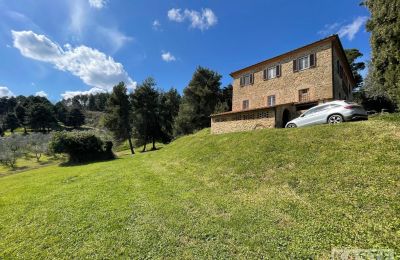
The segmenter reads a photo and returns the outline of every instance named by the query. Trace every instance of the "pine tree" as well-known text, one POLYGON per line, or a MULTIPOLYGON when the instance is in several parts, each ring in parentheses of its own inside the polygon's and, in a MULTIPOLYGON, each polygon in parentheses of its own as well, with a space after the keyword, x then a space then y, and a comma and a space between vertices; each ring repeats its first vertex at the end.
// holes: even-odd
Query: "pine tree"
POLYGON ((135 135, 139 142, 144 145, 143 151, 145 151, 147 142, 151 141, 153 145, 152 149, 155 150, 155 141, 161 139, 161 127, 159 115, 160 111, 159 102, 159 93, 155 88, 156 84, 153 78, 146 78, 144 82, 137 87, 132 95, 132 103, 134 111, 135 131, 135 135))
POLYGON ((372 33, 370 39, 372 54, 372 65, 374 68, 374 73, 371 75, 375 85, 384 90, 386 94, 400 106, 400 35, 400 14, 400 0, 366 0, 362 3, 370 10, 371 17, 367 23, 367 30, 372 33))
POLYGON ((199 66, 194 73, 189 85, 184 90, 184 94, 175 125, 175 134, 179 135, 192 133, 193 131, 210 126, 210 120, 209 116, 214 112, 216 106, 220 100, 221 92, 221 88, 220 90, 222 76, 216 72, 199 66))
POLYGON ((116 139, 120 141, 128 140, 130 148, 132 154, 134 154, 134 150, 131 138, 132 134, 132 107, 127 94, 127 89, 124 82, 120 82, 118 85, 114 86, 113 90, 108 100, 107 105, 107 113, 105 119, 105 125, 113 134, 116 139))
POLYGON ((345 49, 345 53, 348 61, 350 65, 352 72, 356 82, 357 87, 361 87, 362 85, 363 80, 362 75, 358 72, 365 69, 365 63, 363 62, 356 62, 357 59, 363 56, 363 54, 357 49, 345 49))

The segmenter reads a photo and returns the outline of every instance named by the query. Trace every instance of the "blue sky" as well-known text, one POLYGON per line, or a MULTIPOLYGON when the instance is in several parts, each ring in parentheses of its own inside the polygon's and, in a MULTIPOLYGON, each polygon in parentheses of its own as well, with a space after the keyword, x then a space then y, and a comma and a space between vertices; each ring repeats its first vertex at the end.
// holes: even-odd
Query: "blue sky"
POLYGON ((9 95, 47 95, 53 102, 80 93, 93 93, 110 90, 114 84, 123 79, 132 88, 149 76, 155 77, 159 88, 166 89, 174 87, 181 91, 188 83, 195 69, 199 65, 209 67, 223 75, 223 86, 232 82, 229 73, 238 69, 320 39, 338 32, 345 48, 358 48, 364 55, 363 60, 369 60, 369 34, 365 30, 365 22, 369 15, 368 11, 359 4, 360 0, 316 0, 298 1, 294 0, 200 1, 187 0, 183 1, 149 0, 143 1, 123 0, 0 0, 0 96, 9 95))

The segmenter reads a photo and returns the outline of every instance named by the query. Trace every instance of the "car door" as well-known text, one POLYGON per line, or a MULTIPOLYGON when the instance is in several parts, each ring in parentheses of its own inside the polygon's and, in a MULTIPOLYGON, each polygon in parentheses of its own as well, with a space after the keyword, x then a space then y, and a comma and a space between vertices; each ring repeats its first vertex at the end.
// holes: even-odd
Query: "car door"
POLYGON ((314 119, 312 124, 315 125, 319 124, 323 124, 327 122, 328 111, 331 109, 331 105, 327 104, 328 105, 323 105, 319 107, 318 111, 314 114, 314 119))
POLYGON ((304 124, 302 125, 314 125, 324 123, 324 116, 326 112, 327 109, 329 109, 329 105, 323 105, 311 109, 304 114, 304 124))

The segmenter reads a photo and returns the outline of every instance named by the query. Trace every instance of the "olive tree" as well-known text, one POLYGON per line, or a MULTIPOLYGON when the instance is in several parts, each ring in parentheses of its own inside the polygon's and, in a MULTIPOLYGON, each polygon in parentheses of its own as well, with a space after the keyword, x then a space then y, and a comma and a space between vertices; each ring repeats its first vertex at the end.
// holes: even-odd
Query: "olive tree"
POLYGON ((49 142, 51 137, 50 134, 34 133, 31 134, 25 137, 27 145, 28 151, 35 155, 36 161, 39 162, 42 155, 43 154, 48 153, 49 149, 49 142))
POLYGON ((4 165, 11 168, 15 168, 17 159, 23 156, 25 152, 26 146, 26 141, 25 141, 23 136, 14 134, 16 135, 9 136, 11 137, 0 138, 0 164, 4 165))

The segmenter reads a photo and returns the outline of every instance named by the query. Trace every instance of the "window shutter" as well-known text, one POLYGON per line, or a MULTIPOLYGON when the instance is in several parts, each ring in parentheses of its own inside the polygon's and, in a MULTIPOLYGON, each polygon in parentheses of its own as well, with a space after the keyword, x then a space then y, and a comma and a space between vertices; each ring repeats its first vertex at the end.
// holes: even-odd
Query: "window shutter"
POLYGON ((243 86, 244 85, 243 80, 244 82, 244 78, 242 77, 240 77, 240 86, 243 86))
POLYGON ((276 68, 276 77, 280 77, 281 75, 281 65, 277 65, 276 68))
POLYGON ((310 53, 310 67, 315 67, 316 65, 316 56, 313 52, 311 55, 310 53))
POLYGON ((250 75, 250 84, 253 84, 254 82, 254 75, 252 72, 250 75))
POLYGON ((296 58, 294 61, 293 59, 293 72, 297 72, 298 70, 298 63, 296 58))
POLYGON ((264 69, 263 72, 263 77, 265 81, 267 78, 267 69, 264 69))

